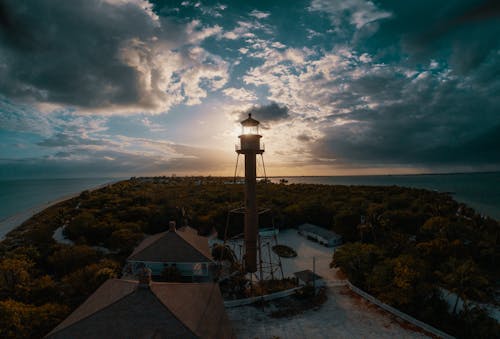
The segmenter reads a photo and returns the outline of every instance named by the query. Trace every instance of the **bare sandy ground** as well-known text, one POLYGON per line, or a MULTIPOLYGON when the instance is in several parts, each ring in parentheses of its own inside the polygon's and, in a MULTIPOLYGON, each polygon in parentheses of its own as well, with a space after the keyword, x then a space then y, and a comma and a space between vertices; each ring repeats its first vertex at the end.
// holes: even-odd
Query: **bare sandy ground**
MULTIPOLYGON (((327 290, 328 300, 317 310, 309 310, 303 313, 292 317, 275 319, 268 316, 270 310, 252 306, 245 306, 226 309, 238 338, 255 338, 266 339, 276 337, 284 339, 307 338, 428 338, 428 336, 417 329, 366 301, 352 292, 346 287, 335 287, 329 286, 327 290)), ((306 269, 312 269, 314 256, 316 263, 316 272, 328 282, 338 280, 336 270, 328 268, 334 249, 325 247, 299 236, 295 230, 285 230, 278 235, 278 243, 285 244, 294 248, 298 254, 297 258, 287 259, 282 258, 283 271, 285 276, 292 276, 294 272, 306 269)))
POLYGON ((63 201, 71 198, 79 194, 75 194, 70 196, 69 196, 53 201, 47 203, 24 211, 18 213, 0 222, 0 242, 4 238, 6 234, 15 228, 19 226, 24 222, 29 219, 36 214, 51 206, 63 201))
POLYGON ((347 287, 328 287, 328 300, 317 310, 310 310, 292 317, 275 319, 266 315, 270 310, 252 306, 235 307, 227 309, 228 315, 232 322, 237 338, 254 338, 265 339, 277 337, 284 339, 323 338, 429 338, 424 334, 413 330, 402 322, 397 322, 395 318, 352 293, 347 287))

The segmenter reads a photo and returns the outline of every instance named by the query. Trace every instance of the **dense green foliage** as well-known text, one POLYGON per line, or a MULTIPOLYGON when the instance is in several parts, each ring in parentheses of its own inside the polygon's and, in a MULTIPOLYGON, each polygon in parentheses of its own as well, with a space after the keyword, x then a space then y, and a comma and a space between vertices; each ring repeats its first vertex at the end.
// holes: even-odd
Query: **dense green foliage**
MULTIPOLYGON (((494 268, 498 260, 497 239, 499 228, 497 221, 474 216, 454 215, 429 217, 414 234, 407 234, 393 226, 388 234, 379 233, 369 241, 347 243, 335 252, 331 266, 339 267, 347 275, 351 282, 372 294, 384 302, 448 332, 460 338, 494 338, 500 336, 500 327, 496 321, 488 317, 486 312, 477 307, 477 302, 492 303, 498 290, 498 270, 494 268), (449 305, 440 297, 446 290, 456 295, 452 310, 448 313, 449 305), (464 301, 464 308, 459 312, 457 306, 459 298, 464 301)), ((372 224, 364 227, 377 228, 372 224)))
MULTIPOLYGON (((436 288, 443 287, 467 299, 487 299, 497 287, 499 254, 498 249, 499 225, 497 221, 480 217, 469 208, 454 201, 449 195, 425 190, 396 187, 340 186, 260 183, 257 191, 259 205, 270 208, 273 212, 260 215, 261 227, 278 226, 282 228, 293 227, 305 222, 317 224, 335 231, 350 243, 335 253, 334 264, 342 268, 354 283, 401 309, 452 333, 457 333, 450 324, 456 324, 457 319, 463 320, 457 328, 480 329, 489 333, 496 328, 483 313, 475 309, 449 316, 436 288), (367 222, 360 225, 362 215, 367 222)), ((230 183, 228 178, 164 178, 132 179, 93 191, 85 191, 78 196, 53 206, 38 214, 10 233, 0 246, 0 337, 37 337, 49 331, 109 277, 117 276, 131 250, 146 235, 166 230, 171 219, 179 225, 189 224, 207 235, 214 227, 221 237, 239 234, 243 231, 241 216, 227 214, 231 209, 242 207, 244 186, 230 183), (76 245, 59 244, 53 238, 54 231, 62 227, 65 236, 76 245)), ((175 272, 165 272, 169 279, 175 279, 175 272)))

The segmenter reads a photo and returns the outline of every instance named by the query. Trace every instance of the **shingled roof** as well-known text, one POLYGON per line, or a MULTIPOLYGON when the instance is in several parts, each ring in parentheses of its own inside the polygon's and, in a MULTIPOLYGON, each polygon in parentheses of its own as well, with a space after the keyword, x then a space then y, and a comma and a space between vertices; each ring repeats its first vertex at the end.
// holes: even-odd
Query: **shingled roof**
POLYGON ((111 279, 106 282, 66 319, 46 336, 51 339, 60 338, 234 338, 218 286, 213 283, 166 283, 152 282, 144 287, 136 281, 116 279, 111 279))
POLYGON ((307 269, 308 270, 299 271, 294 273, 294 276, 298 278, 306 283, 310 283, 314 281, 314 280, 318 281, 324 278, 312 272, 311 270, 307 269))
POLYGON ((178 230, 171 230, 153 235, 147 238, 137 246, 133 253, 128 257, 128 261, 170 262, 207 262, 212 260, 209 248, 208 241, 205 237, 199 236, 195 230, 189 227, 184 227, 178 230))

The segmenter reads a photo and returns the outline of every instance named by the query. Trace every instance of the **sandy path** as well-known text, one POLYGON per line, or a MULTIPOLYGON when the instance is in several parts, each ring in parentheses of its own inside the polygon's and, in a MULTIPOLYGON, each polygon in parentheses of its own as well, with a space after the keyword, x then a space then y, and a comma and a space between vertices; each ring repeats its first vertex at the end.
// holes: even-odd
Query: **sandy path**
MULTIPOLYGON (((330 286, 327 290, 328 300, 317 310, 310 310, 292 317, 276 319, 267 316, 271 309, 264 309, 251 306, 228 308, 227 312, 238 338, 261 338, 259 339, 278 337, 283 339, 308 338, 429 338, 425 334, 413 330, 411 326, 366 301, 352 292, 346 287, 334 287, 330 286)), ((277 242, 293 247, 299 255, 292 259, 282 259, 283 272, 285 276, 293 276, 293 272, 312 268, 313 256, 316 262, 316 272, 330 282, 338 279, 335 269, 330 269, 329 265, 334 250, 310 241, 297 234, 296 230, 287 230, 280 232, 277 242)))

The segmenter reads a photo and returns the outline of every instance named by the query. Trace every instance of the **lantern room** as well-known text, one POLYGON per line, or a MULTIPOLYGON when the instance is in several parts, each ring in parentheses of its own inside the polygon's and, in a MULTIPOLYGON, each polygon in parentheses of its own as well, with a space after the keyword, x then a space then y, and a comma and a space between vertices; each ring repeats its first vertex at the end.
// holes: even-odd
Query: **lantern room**
POLYGON ((248 118, 242 121, 241 120, 242 130, 242 135, 259 135, 259 126, 260 122, 252 118, 251 113, 248 113, 248 118))
POLYGON ((235 145, 236 151, 239 154, 262 154, 264 151, 264 147, 260 143, 260 138, 263 138, 259 133, 259 127, 260 123, 256 120, 251 117, 251 114, 248 114, 248 118, 241 122, 242 128, 242 133, 239 137, 240 141, 240 144, 235 145))

